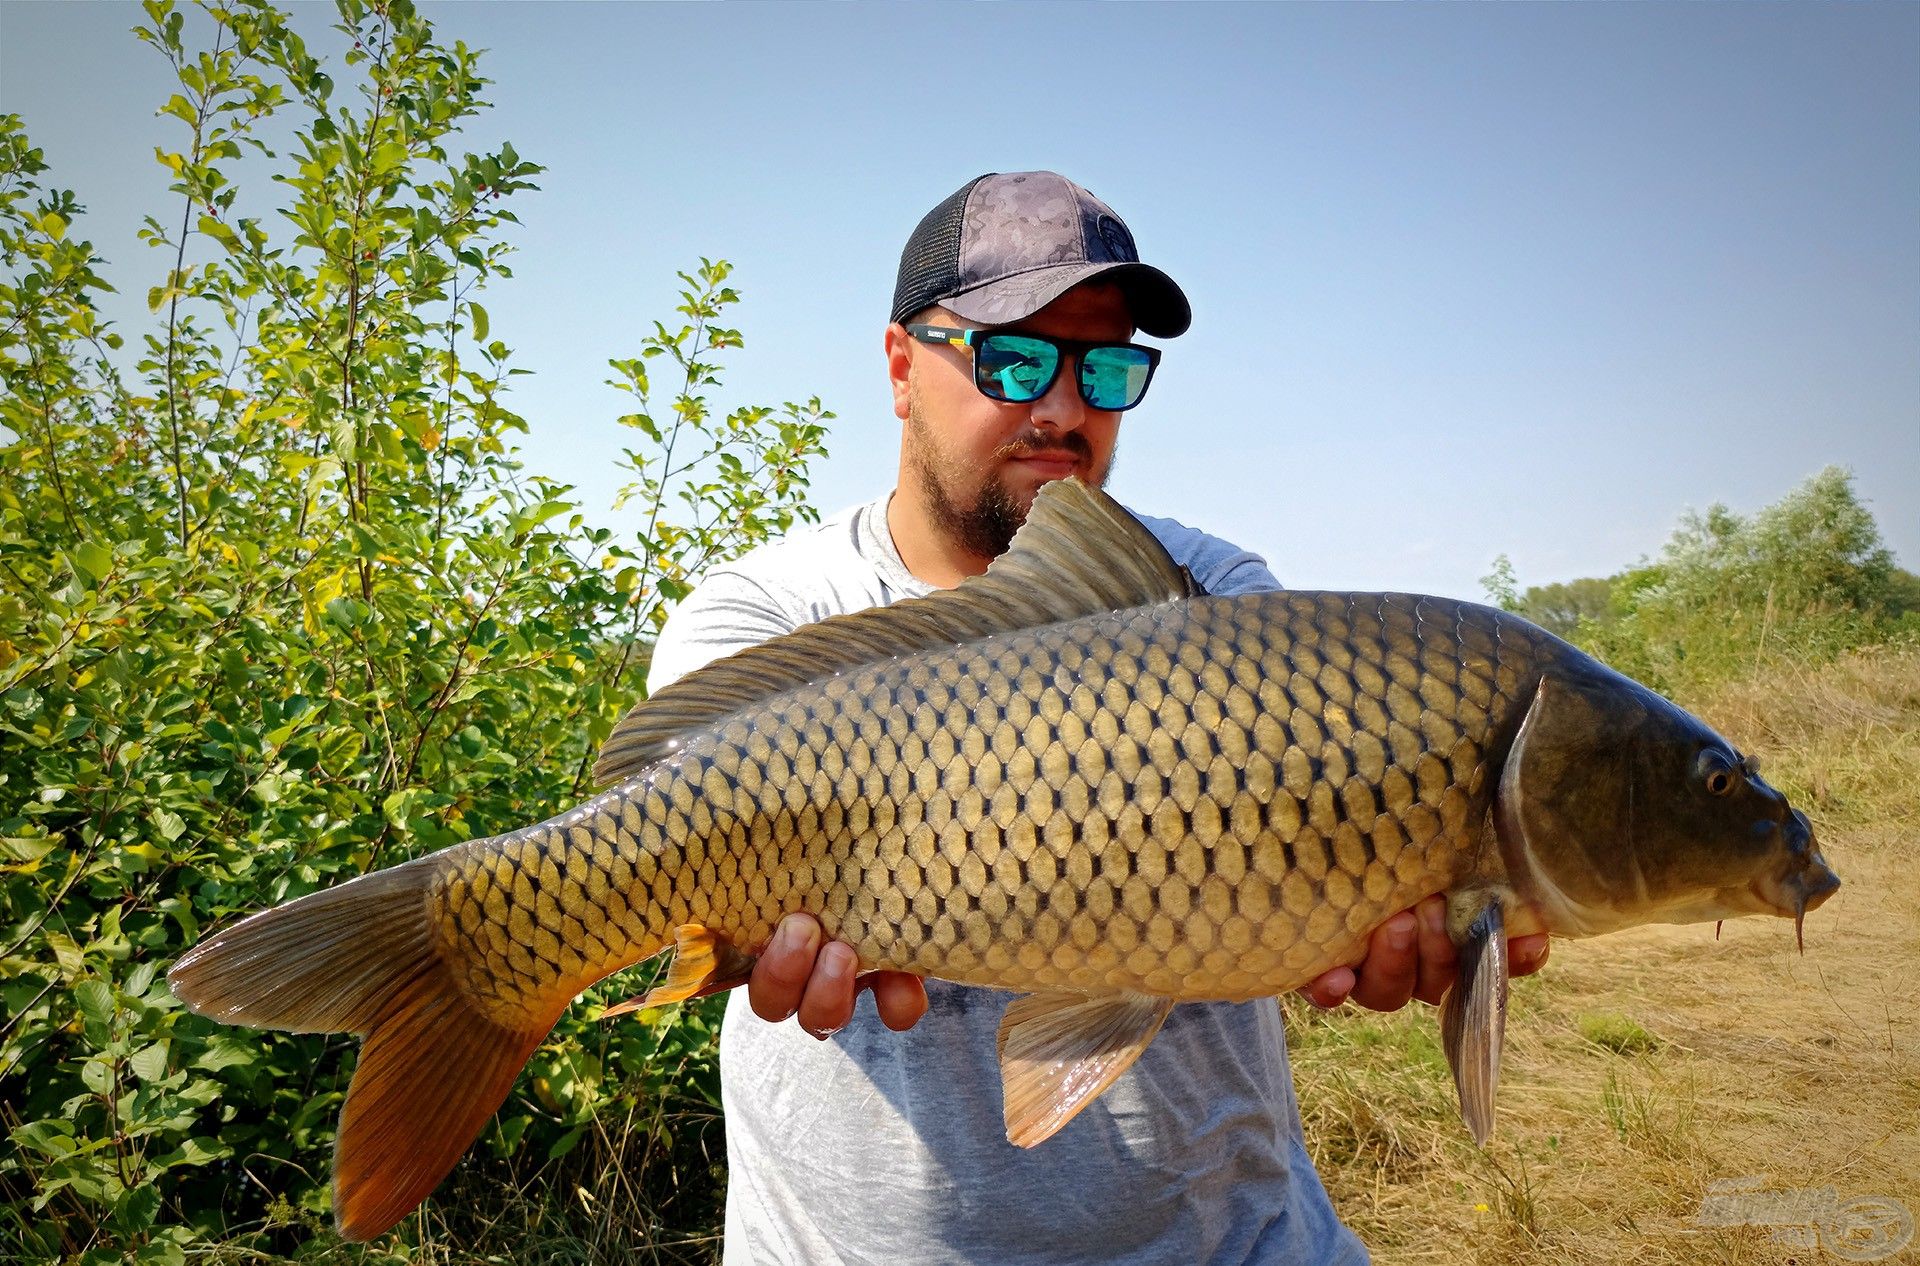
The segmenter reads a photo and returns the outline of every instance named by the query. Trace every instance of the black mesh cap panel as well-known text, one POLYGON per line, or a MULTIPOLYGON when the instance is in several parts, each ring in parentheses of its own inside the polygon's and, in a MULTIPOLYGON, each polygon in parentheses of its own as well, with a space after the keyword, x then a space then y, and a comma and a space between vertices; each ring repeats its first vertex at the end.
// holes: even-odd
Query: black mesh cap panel
POLYGON ((920 222, 905 245, 899 267, 890 321, 899 322, 953 292, 959 284, 958 266, 966 202, 974 187, 994 173, 987 173, 973 179, 932 209, 920 222))

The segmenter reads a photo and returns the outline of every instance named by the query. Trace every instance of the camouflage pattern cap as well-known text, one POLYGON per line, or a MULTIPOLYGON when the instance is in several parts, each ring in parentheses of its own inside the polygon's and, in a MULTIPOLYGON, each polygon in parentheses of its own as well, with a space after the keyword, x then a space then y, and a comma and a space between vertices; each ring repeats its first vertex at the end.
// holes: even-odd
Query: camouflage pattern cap
POLYGON ((902 254, 891 319, 897 323, 935 302, 981 325, 1003 325, 1028 317, 1076 285, 1096 278, 1119 285, 1127 297, 1135 326, 1148 335, 1171 338, 1185 332, 1192 318, 1189 303, 1179 286, 1160 269, 1141 263, 1131 232, 1111 208, 1082 187, 1051 171, 980 175, 950 196, 920 221, 902 254))

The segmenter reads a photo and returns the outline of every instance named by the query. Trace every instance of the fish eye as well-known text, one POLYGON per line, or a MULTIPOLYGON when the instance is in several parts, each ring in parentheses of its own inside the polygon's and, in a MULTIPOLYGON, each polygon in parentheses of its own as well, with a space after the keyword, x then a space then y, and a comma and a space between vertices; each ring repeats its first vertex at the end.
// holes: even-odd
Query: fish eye
POLYGON ((1707 792, 1716 797, 1723 797, 1732 793, 1740 784, 1743 764, 1734 764, 1722 753, 1712 749, 1705 749, 1699 756, 1699 769, 1702 782, 1707 792))

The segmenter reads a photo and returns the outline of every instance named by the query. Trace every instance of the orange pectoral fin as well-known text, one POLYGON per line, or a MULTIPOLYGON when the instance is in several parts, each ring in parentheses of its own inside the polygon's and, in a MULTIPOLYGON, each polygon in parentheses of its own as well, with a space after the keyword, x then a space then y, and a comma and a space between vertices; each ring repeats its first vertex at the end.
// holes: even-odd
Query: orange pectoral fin
POLYGON ((645 994, 625 1001, 607 1009, 600 1018, 608 1019, 650 1007, 708 996, 746 983, 757 958, 742 951, 723 935, 699 924, 685 924, 677 928, 673 956, 665 978, 645 994))

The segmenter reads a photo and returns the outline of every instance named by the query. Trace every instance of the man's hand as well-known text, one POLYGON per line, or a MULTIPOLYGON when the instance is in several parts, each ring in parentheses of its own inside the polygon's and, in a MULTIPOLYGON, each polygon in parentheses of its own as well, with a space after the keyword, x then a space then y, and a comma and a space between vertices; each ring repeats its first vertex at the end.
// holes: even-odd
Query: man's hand
POLYGON ((811 914, 787 914, 752 970, 748 987, 750 1006, 760 1018, 776 1023, 797 1015, 802 1030, 824 1041, 850 1021, 858 990, 871 988, 881 1020, 892 1030, 904 1031, 915 1025, 929 1005, 921 978, 908 973, 881 970, 858 977, 856 951, 842 941, 823 943, 823 930, 811 914))
MULTIPOLYGON (((1353 965, 1333 968, 1297 992, 1317 1006, 1329 1009, 1348 999, 1375 1011, 1396 1011, 1412 998, 1438 1005, 1457 975, 1457 954, 1445 930, 1445 897, 1435 895, 1422 900, 1414 909, 1393 915, 1372 933, 1365 955, 1353 965)), ((1514 977, 1529 975, 1544 965, 1548 955, 1548 936, 1539 934, 1511 938, 1508 950, 1509 973, 1514 977)))

